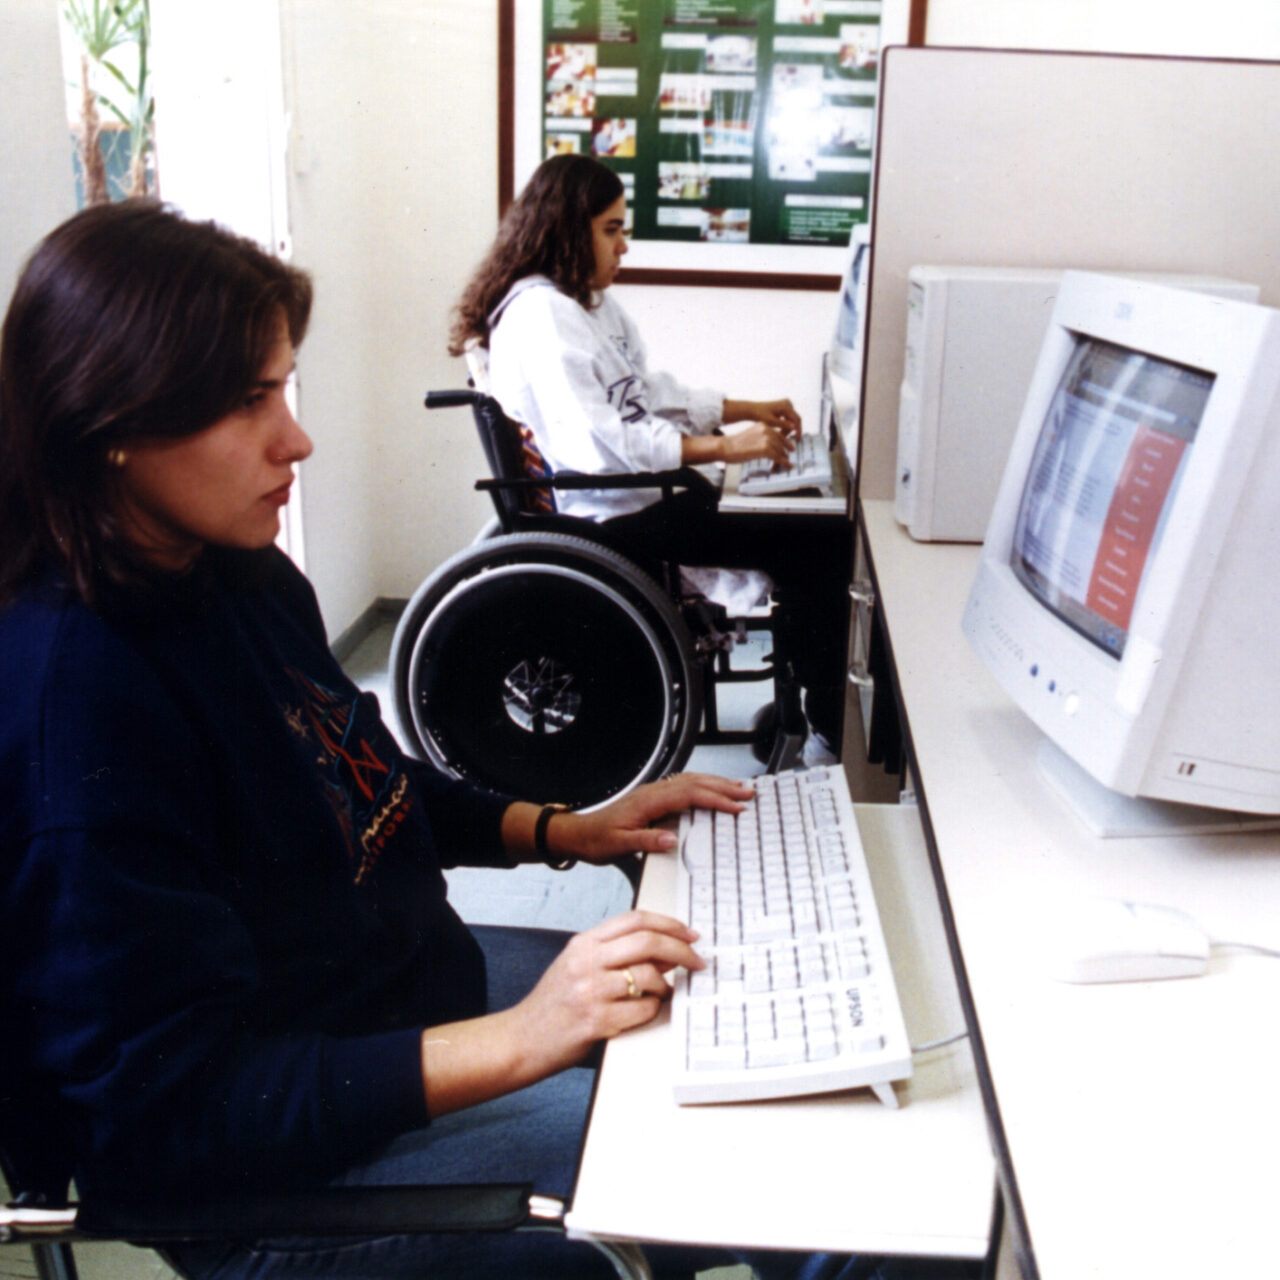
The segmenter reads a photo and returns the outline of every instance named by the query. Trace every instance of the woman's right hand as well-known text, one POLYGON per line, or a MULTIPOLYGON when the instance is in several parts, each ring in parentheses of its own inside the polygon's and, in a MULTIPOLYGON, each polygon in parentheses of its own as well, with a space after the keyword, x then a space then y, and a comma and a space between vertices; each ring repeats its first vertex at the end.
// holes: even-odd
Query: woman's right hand
POLYGON ((572 938, 524 1001, 498 1012, 425 1030, 421 1038, 421 1068, 428 1113, 439 1116, 516 1090, 580 1062, 599 1041, 652 1020, 671 993, 665 975, 678 966, 693 970, 706 967, 692 946, 698 935, 679 921, 653 912, 633 910, 572 938))
POLYGON ((742 430, 718 437, 721 447, 720 458, 727 463, 739 463, 758 458, 769 458, 775 465, 786 467, 791 466, 790 457, 794 444, 790 433, 780 428, 757 423, 742 430))
POLYGON ((678 920, 649 911, 633 910, 573 937, 524 1001, 512 1011, 524 1020, 529 1043, 547 1054, 546 1074, 580 1061, 599 1041, 651 1021, 672 991, 665 975, 678 966, 697 971, 705 965, 692 946, 698 935, 678 920))

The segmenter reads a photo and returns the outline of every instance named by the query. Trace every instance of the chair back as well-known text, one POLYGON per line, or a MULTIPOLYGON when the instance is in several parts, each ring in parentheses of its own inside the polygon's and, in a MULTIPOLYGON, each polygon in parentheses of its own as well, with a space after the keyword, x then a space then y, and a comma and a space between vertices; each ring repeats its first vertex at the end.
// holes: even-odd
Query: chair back
MULTIPOLYGON (((473 414, 487 461, 494 479, 501 481, 536 479, 552 476, 551 470, 537 446, 529 429, 507 417, 496 399, 486 394, 477 394, 473 404, 473 414)), ((509 527, 522 515, 549 515, 557 511, 551 487, 525 486, 493 490, 493 495, 504 527, 509 527)))
MULTIPOLYGON (((508 418, 491 392, 488 350, 473 341, 465 351, 470 385, 475 389, 471 400, 473 413, 493 480, 502 482, 523 481, 548 477, 554 474, 539 449, 529 428, 508 418)), ((511 531, 520 515, 553 516, 557 508, 551 488, 536 488, 523 484, 490 491, 503 529, 511 531)))
POLYGON ((25 1203, 52 1206, 65 1205, 72 1173, 72 1139, 66 1108, 52 1092, 34 1087, 13 1068, 6 1068, 0 1059, 0 1166, 12 1197, 25 1203))

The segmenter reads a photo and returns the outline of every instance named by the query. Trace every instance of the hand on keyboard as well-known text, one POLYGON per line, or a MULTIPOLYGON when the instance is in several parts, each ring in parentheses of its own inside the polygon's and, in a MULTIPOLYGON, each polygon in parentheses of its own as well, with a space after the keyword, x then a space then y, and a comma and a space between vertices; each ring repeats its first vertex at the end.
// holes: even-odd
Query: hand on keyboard
POLYGON ((570 939, 522 1001, 486 1015, 432 1026, 421 1037, 422 1069, 430 1113, 440 1115, 523 1088, 582 1061, 601 1041, 652 1021, 671 994, 667 974, 699 971, 705 963, 693 949, 696 932, 674 918, 636 909, 570 939))
POLYGON ((760 424, 756 424, 723 437, 721 449, 722 460, 729 463, 749 463, 753 461, 761 461, 772 466, 786 467, 790 465, 791 455, 794 446, 791 433, 787 429, 760 424))
POLYGON ((727 425, 742 422, 750 422, 780 429, 794 435, 799 435, 802 429, 802 420, 791 401, 786 398, 764 401, 737 400, 725 398, 722 408, 722 420, 727 425))
POLYGON ((819 433, 806 433, 796 439, 785 466, 780 469, 772 458, 761 457, 744 463, 738 485, 739 493, 749 496, 780 492, 788 492, 803 488, 817 488, 825 492, 830 490, 832 483, 831 459, 825 436, 819 433))
POLYGON ((526 998, 508 1012, 518 1028, 525 1061, 532 1059, 538 1078, 580 1061, 598 1041, 652 1021, 672 991, 666 976, 673 970, 698 971, 705 963, 692 948, 697 933, 678 920, 649 911, 632 910, 571 938, 526 998))
POLYGON ((653 826, 659 819, 693 808, 738 812, 754 793, 750 784, 702 773, 688 773, 671 776, 636 789, 605 806, 588 813, 555 814, 544 829, 549 851, 555 855, 602 863, 636 852, 661 852, 673 849, 677 841, 670 829, 653 826))

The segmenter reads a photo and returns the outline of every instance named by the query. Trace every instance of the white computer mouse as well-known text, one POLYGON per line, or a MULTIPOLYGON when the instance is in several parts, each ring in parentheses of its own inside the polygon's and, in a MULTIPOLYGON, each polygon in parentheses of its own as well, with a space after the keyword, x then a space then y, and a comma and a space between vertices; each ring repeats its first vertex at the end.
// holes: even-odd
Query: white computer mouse
POLYGON ((1050 974, 1060 981, 1074 983, 1126 982, 1203 975, 1208 965, 1210 946, 1208 937, 1191 917, 1176 908, 1118 899, 1085 899, 1054 912, 1057 928, 1050 930, 1050 974))

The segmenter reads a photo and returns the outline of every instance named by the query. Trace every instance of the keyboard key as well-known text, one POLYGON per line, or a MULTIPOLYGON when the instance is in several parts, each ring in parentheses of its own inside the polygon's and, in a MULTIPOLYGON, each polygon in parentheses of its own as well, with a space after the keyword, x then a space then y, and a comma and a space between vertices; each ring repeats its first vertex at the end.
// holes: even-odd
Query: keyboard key
POLYGON ((792 932, 790 914, 769 914, 763 911, 752 911, 749 915, 744 913, 743 924, 744 940, 751 942, 766 942, 790 937, 792 932))
POLYGON ((693 1070, 714 1069, 745 1069, 747 1062, 747 1049, 745 1044, 733 1045, 717 1045, 701 1047, 690 1044, 688 1048, 688 1063, 693 1070))
POLYGON ((765 1041, 761 1043, 753 1042, 748 1048, 748 1065, 751 1068, 779 1066, 806 1061, 806 1050, 803 1037, 795 1039, 765 1041))

